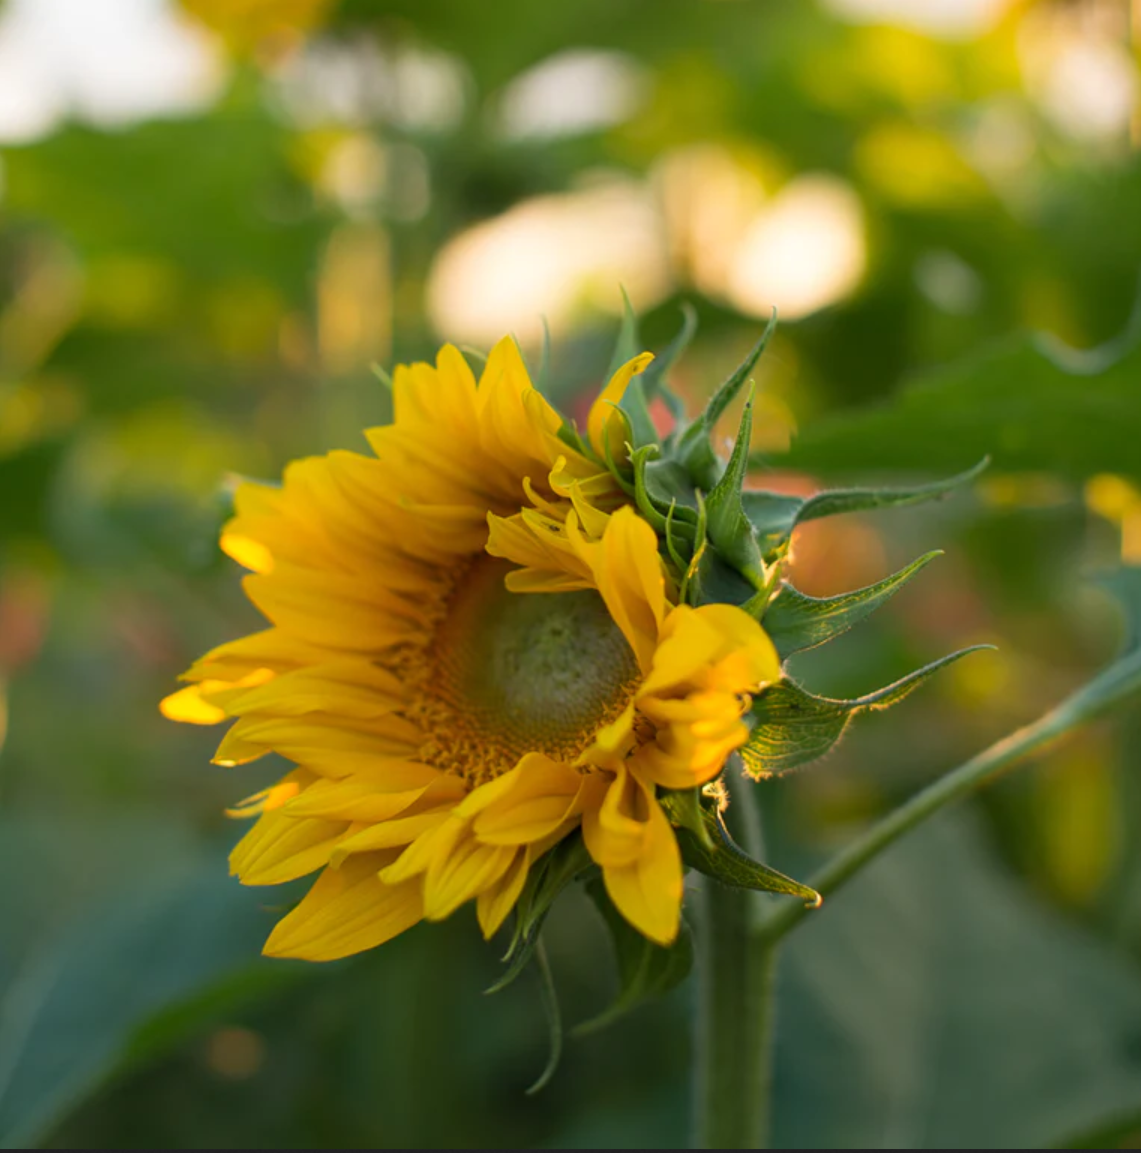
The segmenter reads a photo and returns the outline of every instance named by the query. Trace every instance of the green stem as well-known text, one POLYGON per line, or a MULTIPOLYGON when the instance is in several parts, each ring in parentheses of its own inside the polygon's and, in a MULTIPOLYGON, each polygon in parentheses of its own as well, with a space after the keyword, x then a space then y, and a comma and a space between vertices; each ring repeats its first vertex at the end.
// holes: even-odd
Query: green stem
MULTIPOLYGON (((994 780, 1034 752, 1107 711, 1137 689, 1141 670, 1141 649, 1113 665, 1033 723, 1004 738, 943 777, 900 806, 831 861, 808 883, 824 897, 830 897, 891 845, 937 812, 994 780)), ((799 903, 783 902, 760 923, 759 936, 771 946, 797 925, 810 910, 799 903)))
MULTIPOLYGON (((704 876, 699 932, 696 1039, 694 1148, 711 1149, 765 1148, 769 1137, 776 944, 757 937, 758 908, 765 900, 761 893, 724 886, 704 876)), ((746 795, 729 810, 734 819, 734 835, 755 859, 763 858, 759 817, 752 798, 746 795)))

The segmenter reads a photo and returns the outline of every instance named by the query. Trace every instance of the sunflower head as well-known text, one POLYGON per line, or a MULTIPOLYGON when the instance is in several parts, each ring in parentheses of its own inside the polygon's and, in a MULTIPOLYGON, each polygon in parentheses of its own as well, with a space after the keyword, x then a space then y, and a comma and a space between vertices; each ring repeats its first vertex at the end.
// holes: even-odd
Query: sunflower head
POLYGON ((248 570, 244 590, 268 621, 265 630, 215 647, 184 675, 186 686, 162 702, 167 717, 194 723, 231 723, 214 760, 230 767, 276 752, 295 766, 280 783, 240 803, 233 814, 256 820, 231 856, 232 871, 247 885, 273 885, 317 874, 307 896, 272 930, 269 954, 328 961, 378 945, 423 919, 438 920, 471 903, 488 937, 514 912, 513 960, 525 961, 554 897, 575 878, 587 879, 611 922, 641 934, 652 950, 684 949, 683 876, 689 867, 731 883, 817 900, 812 890, 741 854, 724 829, 726 765, 768 777, 825 750, 865 701, 814 698, 782 675, 782 658, 842 631, 889 596, 911 571, 836 601, 813 601, 779 580, 791 533, 799 519, 939 494, 947 485, 894 493, 821 494, 807 501, 746 489, 751 402, 729 461, 714 454, 709 432, 746 380, 773 327, 696 420, 686 422, 665 381, 692 328, 689 317, 682 335, 660 359, 637 351, 636 330, 628 318, 616 363, 581 432, 562 418, 534 386, 515 343, 506 338, 492 350, 478 378, 461 352, 445 346, 434 363, 400 367, 393 376, 393 423, 367 431, 370 453, 342 451, 293 463, 279 485, 243 483, 222 536, 222 548, 248 570), (675 428, 660 438, 649 411, 661 397, 675 413, 675 428))

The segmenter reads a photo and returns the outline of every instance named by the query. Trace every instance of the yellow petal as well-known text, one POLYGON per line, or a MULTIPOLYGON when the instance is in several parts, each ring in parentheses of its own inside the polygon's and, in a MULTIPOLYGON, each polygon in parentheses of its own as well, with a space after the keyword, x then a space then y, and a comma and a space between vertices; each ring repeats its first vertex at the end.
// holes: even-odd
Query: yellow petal
POLYGON ((507 916, 514 907, 522 891, 531 863, 535 859, 533 850, 529 849, 525 852, 519 853, 504 875, 494 884, 482 892, 477 899, 477 916, 485 939, 490 939, 498 930, 507 916))
POLYGON ((611 517, 601 541, 592 545, 583 538, 575 517, 568 517, 566 533, 579 554, 591 566, 599 592, 606 604, 612 618, 626 637, 644 673, 650 670, 667 608, 665 574, 659 554, 656 532, 631 508, 625 506, 611 517))
POLYGON ((501 880, 522 850, 512 846, 487 846, 470 835, 459 839, 449 852, 438 855, 429 866, 424 883, 424 908, 427 919, 439 920, 451 915, 460 905, 475 897, 501 880))
MULTIPOLYGON (((484 843, 500 845, 525 845, 546 837, 572 816, 583 778, 575 769, 539 753, 526 755, 512 771, 499 780, 510 780, 511 784, 475 815, 472 826, 473 833, 484 843)), ((490 787, 486 785, 474 791, 468 803, 476 801, 476 794, 490 787)))
POLYGON ((672 944, 678 934, 683 890, 683 872, 681 859, 674 832, 656 799, 649 794, 644 847, 637 859, 626 865, 614 866, 603 865, 603 880, 609 896, 623 916, 637 929, 655 943, 665 946, 672 944))
POLYGON ((229 687, 227 682, 213 681, 205 681, 200 684, 190 685, 167 696, 160 703, 160 710, 164 716, 171 720, 192 724, 211 725, 227 719, 225 710, 203 699, 203 695, 214 689, 229 687))
POLYGON ((607 446, 612 459, 619 462, 627 458, 623 421, 615 412, 632 378, 641 373, 653 358, 652 353, 644 352, 629 361, 617 370, 592 406, 588 418, 588 434, 591 446, 600 459, 607 460, 607 446))
POLYGON ((376 853, 353 858, 338 869, 326 869, 300 904, 277 925, 264 948, 265 955, 315 961, 331 961, 375 947, 396 936, 422 919, 423 907, 419 883, 414 881, 394 886, 383 883, 377 873, 391 860, 391 854, 376 853))
POLYGON ((230 859, 231 872, 245 884, 255 886, 280 884, 309 874, 327 864, 334 848, 351 826, 346 822, 290 817, 281 810, 264 813, 232 852, 230 859))
POLYGON ((600 791, 596 783, 587 793, 582 823, 585 844, 592 858, 603 867, 625 866, 637 861, 643 851, 648 813, 645 787, 622 765, 604 791, 600 791))
POLYGON ((437 829, 446 821, 453 811, 452 806, 446 805, 429 811, 384 820, 342 839, 330 856, 330 863, 336 868, 350 855, 382 849, 399 848, 410 844, 423 834, 437 829))

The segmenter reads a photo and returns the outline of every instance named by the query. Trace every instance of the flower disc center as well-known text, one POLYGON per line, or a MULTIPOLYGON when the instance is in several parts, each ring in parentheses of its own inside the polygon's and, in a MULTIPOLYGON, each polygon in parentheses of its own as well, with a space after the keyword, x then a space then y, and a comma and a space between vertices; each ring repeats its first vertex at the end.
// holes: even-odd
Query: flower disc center
POLYGON ((513 566, 486 556, 477 560, 459 582, 436 638, 436 684, 427 687, 448 705, 456 724, 474 738, 498 750, 507 769, 526 752, 541 751, 560 759, 574 758, 589 744, 598 728, 616 717, 627 703, 640 675, 634 654, 597 591, 586 590, 563 593, 512 593, 505 588, 504 578, 513 566))

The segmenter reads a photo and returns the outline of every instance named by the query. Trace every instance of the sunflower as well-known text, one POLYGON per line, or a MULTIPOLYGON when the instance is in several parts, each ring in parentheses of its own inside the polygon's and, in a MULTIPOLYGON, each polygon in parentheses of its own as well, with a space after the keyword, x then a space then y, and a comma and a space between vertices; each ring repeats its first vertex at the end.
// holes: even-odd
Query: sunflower
POLYGON ((248 570, 244 589, 271 627, 211 651, 183 676, 190 684, 162 702, 167 717, 196 724, 234 720, 214 759, 229 767, 275 752, 296 765, 279 783, 242 803, 233 813, 258 819, 231 855, 232 871, 247 885, 274 885, 320 873, 306 897, 278 923, 264 949, 270 955, 329 961, 379 945, 423 919, 439 920, 473 900, 483 933, 490 938, 517 904, 531 868, 565 838, 579 835, 620 914, 651 941, 668 946, 679 933, 684 864, 663 798, 712 782, 749 735, 744 716, 753 695, 780 677, 780 658, 757 620, 733 604, 682 604, 679 571, 663 559, 658 533, 639 512, 622 477, 631 449, 618 403, 652 358, 643 353, 618 369, 590 411, 585 439, 578 436, 533 386, 515 343, 505 338, 492 351, 478 380, 457 348, 445 346, 435 362, 396 369, 393 424, 366 433, 374 456, 342 451, 293 463, 279 488, 247 482, 237 490, 235 516, 223 529, 221 547, 248 570))

